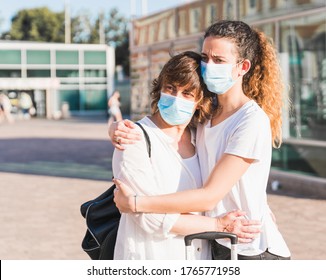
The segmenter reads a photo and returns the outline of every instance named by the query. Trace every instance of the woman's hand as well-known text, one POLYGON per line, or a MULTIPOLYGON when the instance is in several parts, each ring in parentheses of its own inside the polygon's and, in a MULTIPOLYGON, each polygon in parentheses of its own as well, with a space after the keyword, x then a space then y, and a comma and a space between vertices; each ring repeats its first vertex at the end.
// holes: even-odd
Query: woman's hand
POLYGON ((132 144, 136 142, 134 141, 141 140, 141 136, 140 132, 135 129, 135 125, 132 121, 125 119, 125 120, 114 122, 108 127, 108 130, 109 138, 112 143, 114 147, 120 150, 124 150, 125 148, 121 145, 124 144, 132 144))
POLYGON ((116 205, 121 213, 134 213, 136 208, 136 200, 137 198, 132 190, 126 185, 119 180, 117 179, 113 179, 114 184, 115 182, 116 188, 114 192, 114 201, 116 205))
POLYGON ((256 220, 249 220, 245 219, 246 213, 240 210, 236 210, 229 212, 223 216, 218 218, 219 230, 222 231, 237 234, 239 243, 249 243, 260 234, 261 230, 260 229, 261 223, 256 220))

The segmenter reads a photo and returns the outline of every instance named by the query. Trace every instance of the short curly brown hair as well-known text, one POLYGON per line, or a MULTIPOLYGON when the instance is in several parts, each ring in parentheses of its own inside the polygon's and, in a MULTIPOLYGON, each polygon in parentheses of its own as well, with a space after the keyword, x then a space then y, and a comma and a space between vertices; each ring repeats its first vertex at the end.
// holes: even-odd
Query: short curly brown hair
POLYGON ((151 104, 152 114, 156 113, 159 110, 157 105, 160 98, 161 90, 165 84, 171 84, 182 87, 186 87, 191 91, 195 91, 195 99, 198 103, 198 107, 190 123, 190 126, 195 127, 198 123, 202 123, 211 117, 213 110, 213 101, 214 95, 208 91, 201 76, 200 63, 201 65, 201 55, 192 51, 186 51, 171 57, 169 61, 165 64, 158 77, 152 81, 152 88, 150 93, 152 100, 151 104))

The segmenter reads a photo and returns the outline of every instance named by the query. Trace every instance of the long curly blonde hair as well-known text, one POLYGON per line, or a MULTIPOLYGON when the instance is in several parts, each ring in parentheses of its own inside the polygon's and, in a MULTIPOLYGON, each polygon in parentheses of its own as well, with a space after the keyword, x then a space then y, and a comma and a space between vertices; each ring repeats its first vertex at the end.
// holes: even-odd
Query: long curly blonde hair
POLYGON ((253 28, 241 21, 236 21, 224 20, 215 23, 208 28, 205 33, 204 38, 212 36, 222 38, 227 38, 232 40, 236 45, 238 53, 238 62, 248 59, 251 63, 251 69, 243 76, 243 90, 246 96, 256 101, 259 106, 265 111, 270 120, 272 135, 273 147, 280 147, 282 140, 282 118, 281 114, 282 110, 282 94, 284 87, 280 67, 275 49, 272 44, 263 33, 253 28))

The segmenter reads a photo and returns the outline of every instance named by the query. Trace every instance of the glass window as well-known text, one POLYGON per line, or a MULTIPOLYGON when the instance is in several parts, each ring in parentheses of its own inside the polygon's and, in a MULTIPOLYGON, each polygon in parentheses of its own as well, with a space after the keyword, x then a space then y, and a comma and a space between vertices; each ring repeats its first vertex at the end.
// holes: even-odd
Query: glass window
POLYGON ((56 77, 65 77, 69 78, 72 77, 74 78, 79 77, 79 72, 78 70, 74 70, 66 69, 68 70, 64 69, 66 70, 56 70, 56 77))
POLYGON ((200 31, 201 21, 201 12, 200 8, 194 8, 196 9, 192 9, 190 15, 191 15, 190 20, 190 31, 191 33, 195 33, 200 31))
POLYGON ((34 70, 27 70, 27 77, 51 77, 51 73, 50 70, 46 70, 40 69, 41 70, 36 70, 32 69, 34 70))
POLYGON ((155 42, 156 38, 157 30, 157 24, 155 23, 156 24, 151 24, 149 27, 148 42, 148 43, 152 43, 155 42))
POLYGON ((27 50, 27 64, 50 64, 50 51, 36 50, 27 50))
POLYGON ((235 18, 235 13, 234 15, 235 9, 235 5, 237 5, 237 2, 232 0, 224 0, 223 11, 223 15, 227 15, 226 16, 227 19, 231 19, 231 20, 235 18))
POLYGON ((251 16, 257 14, 257 5, 256 0, 251 0, 248 2, 246 2, 246 16, 250 16, 251 14, 251 16))
POLYGON ((61 78, 60 80, 60 84, 63 85, 79 85, 80 83, 78 78, 72 79, 67 79, 61 78))
POLYGON ((168 38, 175 38, 176 34, 175 33, 175 18, 176 17, 172 16, 170 18, 169 16, 168 23, 168 38))
POLYGON ((120 99, 121 105, 121 107, 120 108, 122 113, 125 114, 130 114, 130 109, 131 105, 130 98, 131 86, 129 81, 127 80, 123 80, 125 81, 115 81, 115 89, 116 89, 120 92, 120 96, 121 100, 120 99))
POLYGON ((180 11, 179 12, 178 18, 179 22, 179 29, 178 31, 179 35, 185 35, 187 31, 186 22, 186 11, 182 10, 180 11))
POLYGON ((106 52, 104 51, 85 51, 84 54, 84 63, 87 64, 106 64, 106 52))
POLYGON ((0 64, 21 64, 21 51, 19 50, 0 50, 0 64))
POLYGON ((56 64, 79 64, 78 55, 78 51, 56 51, 56 64))
POLYGON ((142 27, 139 31, 139 45, 143 45, 146 44, 147 32, 147 27, 142 27))
POLYGON ((326 178, 326 151, 325 147, 313 146, 287 143, 283 143, 281 149, 273 149, 273 163, 272 165, 274 169, 280 169, 286 171, 292 171, 303 174, 326 178))
POLYGON ((256 6, 256 0, 250 0, 249 3, 250 8, 255 8, 256 6))
POLYGON ((59 93, 61 105, 63 102, 67 102, 69 105, 69 109, 73 111, 77 111, 80 110, 80 97, 79 90, 60 90, 61 91, 59 93))
POLYGON ((314 15, 281 22, 280 35, 280 51, 282 55, 287 57, 288 63, 283 71, 288 72, 290 89, 289 95, 292 105, 292 110, 289 121, 289 133, 291 137, 302 138, 306 138, 318 140, 326 140, 326 35, 325 14, 315 15, 314 15))
POLYGON ((89 70, 86 70, 84 71, 85 75, 85 77, 106 77, 106 70, 100 70, 93 69, 89 70))
POLYGON ((210 25, 217 20, 217 13, 216 4, 211 4, 206 7, 206 26, 209 26, 210 25))
POLYGON ((8 77, 12 78, 21 77, 21 70, 4 69, 1 69, 0 72, 0 77, 8 77))
POLYGON ((167 25, 167 19, 162 19, 160 23, 159 24, 158 40, 158 41, 162 41, 166 39, 167 25))
POLYGON ((83 104, 82 106, 84 110, 90 111, 93 110, 107 110, 107 95, 106 90, 86 90, 81 92, 81 96, 83 104))

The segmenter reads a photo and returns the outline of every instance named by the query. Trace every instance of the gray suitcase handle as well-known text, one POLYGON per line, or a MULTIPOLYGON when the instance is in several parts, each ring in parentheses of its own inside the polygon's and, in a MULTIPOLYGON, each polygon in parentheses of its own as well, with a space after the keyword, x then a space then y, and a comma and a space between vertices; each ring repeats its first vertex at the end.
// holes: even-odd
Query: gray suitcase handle
POLYGON ((192 242, 193 239, 198 239, 213 240, 217 239, 228 238, 231 240, 231 244, 237 244, 238 242, 238 238, 236 234, 223 232, 200 232, 202 233, 197 233, 185 236, 184 238, 186 247, 187 246, 190 246, 192 242))
POLYGON ((202 233, 197 233, 185 236, 184 238, 186 249, 186 258, 189 259, 190 251, 190 247, 193 239, 198 239, 211 240, 227 238, 231 240, 231 259, 233 260, 237 260, 237 248, 238 238, 236 234, 224 232, 200 232, 202 233))

